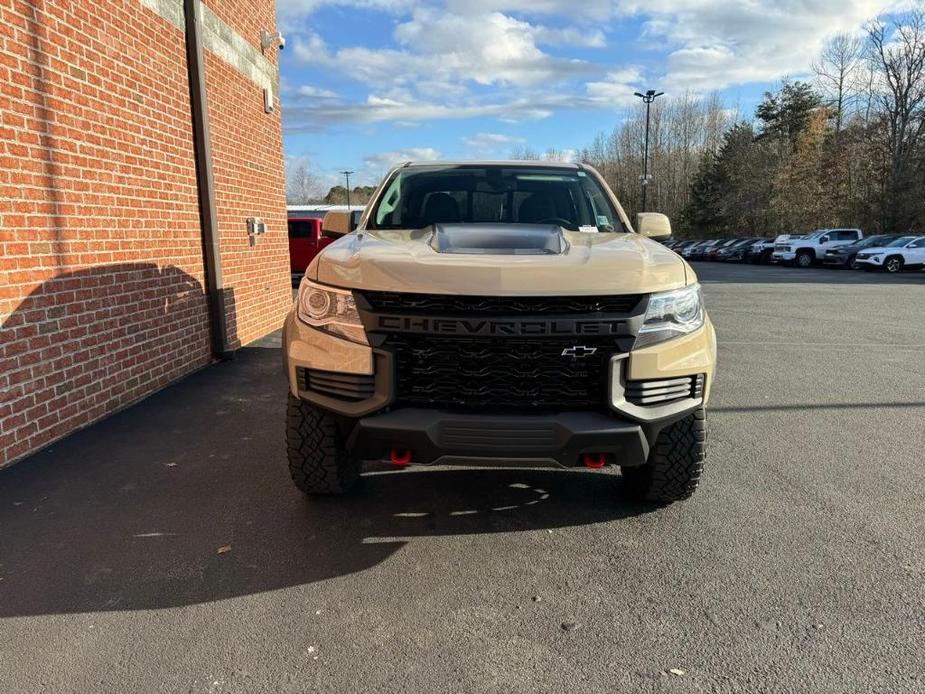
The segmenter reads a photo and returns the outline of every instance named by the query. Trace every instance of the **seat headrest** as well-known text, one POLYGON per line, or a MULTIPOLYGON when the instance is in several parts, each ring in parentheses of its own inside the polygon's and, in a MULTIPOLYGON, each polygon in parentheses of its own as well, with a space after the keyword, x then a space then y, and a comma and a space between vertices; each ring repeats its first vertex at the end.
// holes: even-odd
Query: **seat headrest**
POLYGON ((427 223, 431 224, 438 223, 458 223, 460 219, 459 207, 457 201, 448 194, 443 192, 430 195, 425 205, 424 212, 424 217, 427 223))

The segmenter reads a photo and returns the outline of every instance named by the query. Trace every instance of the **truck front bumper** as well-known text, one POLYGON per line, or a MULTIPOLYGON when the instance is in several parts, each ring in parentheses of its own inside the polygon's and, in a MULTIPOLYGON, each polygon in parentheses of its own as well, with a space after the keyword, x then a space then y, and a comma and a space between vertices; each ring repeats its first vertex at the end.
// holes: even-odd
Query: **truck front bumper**
POLYGON ((606 401, 598 409, 574 410, 513 411, 501 402, 489 411, 461 411, 401 403, 394 396, 396 382, 393 355, 387 350, 353 343, 302 324, 291 313, 283 329, 284 365, 293 395, 338 416, 349 450, 364 460, 389 459, 391 450, 411 451, 415 463, 431 463, 452 458, 531 461, 544 460, 568 467, 581 465, 584 453, 605 454, 609 462, 628 467, 644 464, 661 429, 705 406, 709 398, 716 359, 716 336, 708 318, 702 328, 688 335, 612 356, 607 376, 606 401), (356 396, 349 400, 335 397, 339 392, 356 396))
POLYGON ((790 252, 784 251, 773 251, 771 258, 772 262, 781 263, 789 263, 794 261, 796 257, 796 253, 791 251, 790 252))
POLYGON ((639 466, 645 463, 657 432, 634 422, 594 412, 579 412, 539 415, 468 414, 426 409, 407 408, 363 418, 357 421, 346 445, 353 455, 365 460, 387 459, 391 450, 409 451, 413 463, 430 464, 449 459, 490 459, 503 465, 507 461, 553 461, 563 467, 581 466, 583 454, 605 454, 609 462, 622 466, 639 466))

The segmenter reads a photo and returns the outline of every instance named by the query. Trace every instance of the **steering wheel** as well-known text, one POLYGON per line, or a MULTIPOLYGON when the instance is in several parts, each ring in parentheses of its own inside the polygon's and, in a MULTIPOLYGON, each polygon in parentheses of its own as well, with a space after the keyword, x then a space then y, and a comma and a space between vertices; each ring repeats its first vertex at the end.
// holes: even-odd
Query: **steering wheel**
POLYGON ((562 227, 566 228, 570 228, 574 227, 574 223, 570 220, 564 218, 558 217, 551 217, 540 220, 538 223, 541 224, 555 224, 562 227))

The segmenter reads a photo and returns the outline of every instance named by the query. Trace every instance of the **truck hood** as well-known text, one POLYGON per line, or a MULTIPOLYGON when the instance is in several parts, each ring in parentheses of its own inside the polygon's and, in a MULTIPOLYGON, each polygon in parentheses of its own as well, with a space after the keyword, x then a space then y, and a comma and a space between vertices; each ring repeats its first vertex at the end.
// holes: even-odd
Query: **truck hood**
POLYGON ((347 235, 326 247, 308 269, 307 276, 322 283, 340 287, 386 291, 483 295, 571 295, 643 293, 676 289, 694 280, 694 275, 680 257, 660 244, 633 233, 577 232, 537 225, 442 225, 412 230, 362 230, 347 235))

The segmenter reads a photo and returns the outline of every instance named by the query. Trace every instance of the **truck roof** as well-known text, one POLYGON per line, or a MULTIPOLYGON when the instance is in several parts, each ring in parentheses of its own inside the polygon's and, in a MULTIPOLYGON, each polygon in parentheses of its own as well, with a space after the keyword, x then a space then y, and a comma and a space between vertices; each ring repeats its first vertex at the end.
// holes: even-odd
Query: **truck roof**
POLYGON ((558 168, 576 170, 582 168, 580 164, 571 162, 535 160, 430 160, 428 161, 408 161, 398 166, 402 168, 417 167, 439 167, 476 166, 494 166, 540 168, 558 168))

